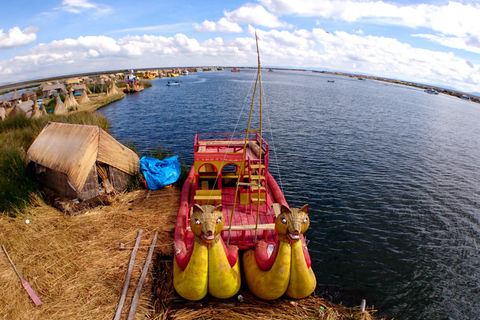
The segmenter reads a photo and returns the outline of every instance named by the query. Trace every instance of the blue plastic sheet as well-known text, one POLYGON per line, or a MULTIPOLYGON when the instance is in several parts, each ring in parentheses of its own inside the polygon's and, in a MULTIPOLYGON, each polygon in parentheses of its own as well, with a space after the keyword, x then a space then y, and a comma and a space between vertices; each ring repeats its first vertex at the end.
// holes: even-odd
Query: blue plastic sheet
POLYGON ((181 171, 181 166, 177 159, 179 156, 175 156, 161 160, 156 158, 146 157, 142 157, 140 160, 140 171, 143 175, 146 181, 149 190, 157 190, 167 185, 175 183, 178 179, 180 175, 181 171))

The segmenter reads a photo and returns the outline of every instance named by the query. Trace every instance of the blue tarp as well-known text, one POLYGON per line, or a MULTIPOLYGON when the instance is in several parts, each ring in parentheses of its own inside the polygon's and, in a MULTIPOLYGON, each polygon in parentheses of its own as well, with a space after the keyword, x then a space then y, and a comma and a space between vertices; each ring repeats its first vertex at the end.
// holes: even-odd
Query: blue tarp
POLYGON ((181 171, 181 166, 177 159, 179 156, 175 156, 161 160, 156 158, 146 157, 142 157, 140 160, 140 171, 143 175, 146 181, 149 190, 157 190, 167 185, 175 183, 178 179, 180 175, 181 171))

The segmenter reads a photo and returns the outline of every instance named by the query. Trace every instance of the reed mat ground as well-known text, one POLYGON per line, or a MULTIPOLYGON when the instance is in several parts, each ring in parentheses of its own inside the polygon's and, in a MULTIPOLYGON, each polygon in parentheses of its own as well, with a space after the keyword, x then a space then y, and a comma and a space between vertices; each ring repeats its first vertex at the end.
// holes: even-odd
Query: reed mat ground
MULTIPOLYGON (((123 312, 122 319, 126 319, 141 272, 144 263, 155 232, 159 231, 156 254, 171 254, 175 219, 179 204, 180 190, 173 188, 165 188, 158 191, 151 191, 149 198, 147 189, 117 196, 109 206, 100 206, 83 215, 68 216, 38 200, 36 206, 14 218, 0 216, 0 243, 6 247, 19 272, 35 291, 44 304, 38 307, 33 304, 3 252, 0 253, 0 319, 113 319, 123 287, 132 250, 139 230, 144 230, 123 312)), ((143 287, 135 319, 152 319, 152 273, 150 272, 143 287)))
POLYGON ((0 243, 6 247, 19 272, 32 287, 44 304, 36 308, 24 289, 4 254, 0 253, 0 319, 96 319, 113 319, 123 289, 131 253, 139 230, 143 229, 143 233, 121 319, 126 319, 154 233, 159 232, 153 260, 136 309, 135 319, 329 319, 374 319, 372 310, 360 312, 358 308, 349 308, 339 305, 334 305, 316 296, 294 302, 286 298, 273 301, 263 301, 252 296, 244 285, 239 293, 230 299, 221 300, 208 296, 199 302, 189 302, 177 295, 172 284, 173 235, 181 190, 171 187, 156 191, 140 190, 112 197, 108 206, 100 206, 78 216, 68 216, 37 199, 27 211, 14 218, 0 215, 0 243))

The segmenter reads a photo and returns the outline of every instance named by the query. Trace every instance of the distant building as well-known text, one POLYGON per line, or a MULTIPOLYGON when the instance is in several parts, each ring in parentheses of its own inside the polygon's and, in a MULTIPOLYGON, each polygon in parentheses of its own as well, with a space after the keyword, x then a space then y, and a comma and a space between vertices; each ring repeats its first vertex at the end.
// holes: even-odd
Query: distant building
POLYGON ((54 84, 48 85, 49 84, 43 85, 42 92, 42 94, 43 98, 47 98, 53 95, 58 94, 67 94, 67 91, 64 84, 60 84, 56 83, 58 84, 54 84))

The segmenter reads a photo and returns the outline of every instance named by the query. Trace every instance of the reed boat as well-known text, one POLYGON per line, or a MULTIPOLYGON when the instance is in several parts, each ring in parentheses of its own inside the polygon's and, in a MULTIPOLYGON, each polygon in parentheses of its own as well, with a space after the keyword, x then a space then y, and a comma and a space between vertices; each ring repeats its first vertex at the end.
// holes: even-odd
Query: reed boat
POLYGON ((144 90, 144 89, 143 85, 141 85, 137 76, 133 74, 133 70, 132 73, 126 75, 124 80, 126 84, 126 86, 124 90, 125 93, 134 93, 139 92, 144 90))
MULTIPOLYGON (((246 131, 242 133, 199 133, 194 137, 194 162, 183 187, 174 236, 175 250, 173 284, 178 294, 187 300, 200 300, 208 294, 218 298, 228 298, 234 296, 240 288, 243 274, 250 291, 261 299, 272 300, 285 295, 295 299, 307 297, 315 290, 316 283, 304 235, 309 226, 308 205, 298 208, 290 208, 279 185, 269 171, 270 150, 269 145, 262 135, 261 121, 262 102, 260 97, 260 128, 252 129, 250 123, 254 106, 253 99, 246 131), (241 265, 239 255, 243 255, 241 265)), ((260 62, 257 39, 258 70, 253 97, 258 86, 261 98, 260 62)))

